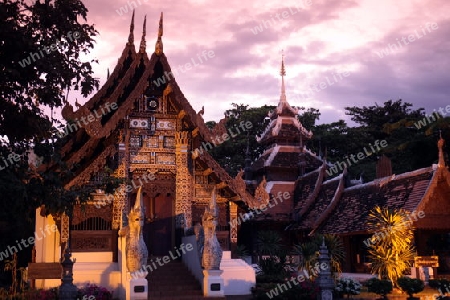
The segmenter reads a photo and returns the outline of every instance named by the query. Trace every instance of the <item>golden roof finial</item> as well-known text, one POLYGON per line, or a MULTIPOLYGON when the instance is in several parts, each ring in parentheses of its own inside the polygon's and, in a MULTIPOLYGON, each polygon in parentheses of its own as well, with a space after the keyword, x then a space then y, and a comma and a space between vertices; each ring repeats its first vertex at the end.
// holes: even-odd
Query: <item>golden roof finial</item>
POLYGON ((163 52, 163 47, 162 38, 161 38, 163 34, 163 12, 161 12, 160 20, 159 22, 158 37, 157 41, 155 45, 155 52, 157 55, 161 55, 163 52))
POLYGON ((285 76, 286 75, 284 63, 284 52, 282 49, 282 62, 280 74, 281 76, 285 76))
POLYGON ((146 51, 146 42, 145 38, 146 34, 146 16, 144 17, 143 30, 142 37, 141 39, 139 52, 141 53, 145 53, 146 51))
POLYGON ((133 8, 132 20, 131 21, 130 27, 130 31, 128 39, 128 45, 133 45, 134 43, 134 20, 135 12, 133 8))

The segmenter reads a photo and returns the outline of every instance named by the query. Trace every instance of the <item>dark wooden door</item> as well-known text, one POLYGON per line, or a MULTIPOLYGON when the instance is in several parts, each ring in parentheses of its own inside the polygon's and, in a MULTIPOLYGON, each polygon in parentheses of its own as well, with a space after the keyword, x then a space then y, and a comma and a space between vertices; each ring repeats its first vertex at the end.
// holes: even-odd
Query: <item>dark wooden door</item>
POLYGON ((153 210, 153 217, 151 218, 151 222, 146 225, 148 229, 147 232, 147 245, 149 249, 149 254, 155 256, 160 256, 169 255, 172 245, 172 236, 173 202, 173 197, 169 195, 160 195, 150 200, 153 210))

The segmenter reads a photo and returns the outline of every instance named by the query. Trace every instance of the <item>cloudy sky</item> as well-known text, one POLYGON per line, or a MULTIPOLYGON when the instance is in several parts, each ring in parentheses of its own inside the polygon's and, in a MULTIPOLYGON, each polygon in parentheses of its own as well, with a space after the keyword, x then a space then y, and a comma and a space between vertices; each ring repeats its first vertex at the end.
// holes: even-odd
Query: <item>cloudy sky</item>
POLYGON ((85 5, 89 10, 87 23, 94 24, 100 34, 91 55, 100 61, 94 68, 102 84, 106 81, 107 68, 113 69, 127 40, 132 7, 136 7, 135 43, 138 48, 144 15, 147 15, 147 52, 151 54, 154 50, 160 13, 164 12, 164 51, 172 68, 179 72, 175 77, 186 97, 197 111, 205 106, 205 120, 219 120, 232 103, 246 104, 254 108, 265 104, 276 105, 280 94, 280 66, 282 49, 285 56, 287 98, 291 105, 318 108, 322 114, 319 123, 327 123, 343 119, 348 120, 343 107, 380 104, 390 99, 401 99, 414 104, 414 108, 424 107, 428 113, 450 104, 450 84, 449 80, 450 62, 450 0, 304 0, 286 1, 260 0, 187 0, 183 1, 167 0, 84 0, 85 5), (196 65, 190 71, 180 67, 194 61, 196 65), (204 52, 213 51, 213 57, 199 59, 204 52))

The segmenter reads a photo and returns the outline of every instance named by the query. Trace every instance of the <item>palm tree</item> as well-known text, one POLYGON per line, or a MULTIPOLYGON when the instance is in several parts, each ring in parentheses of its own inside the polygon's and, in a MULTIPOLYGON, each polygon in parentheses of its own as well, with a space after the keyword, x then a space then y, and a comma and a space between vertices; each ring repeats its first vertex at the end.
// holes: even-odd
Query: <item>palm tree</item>
POLYGON ((282 250, 282 239, 278 232, 274 231, 261 231, 258 235, 256 243, 258 251, 259 257, 261 259, 263 255, 276 256, 278 256, 282 250))
POLYGON ((330 234, 326 234, 322 235, 316 235, 315 240, 316 245, 318 250, 322 244, 323 239, 328 250, 331 261, 332 273, 337 276, 338 274, 342 273, 342 265, 344 261, 345 257, 345 252, 343 244, 342 239, 336 235, 330 234))
POLYGON ((376 206, 369 214, 369 219, 368 223, 369 227, 378 229, 372 236, 369 248, 369 257, 372 261, 372 274, 378 274, 381 279, 389 279, 397 287, 397 279, 401 277, 410 267, 415 255, 415 248, 412 244, 413 238, 413 232, 405 210, 393 210, 376 206))
POLYGON ((282 239, 279 233, 274 231, 261 231, 258 235, 256 243, 257 247, 257 252, 259 261, 257 261, 265 275, 271 275, 280 276, 283 278, 285 275, 285 268, 287 252, 286 251, 282 244, 282 239), (262 256, 270 256, 267 258, 263 259, 262 256))
POLYGON ((332 273, 336 276, 341 273, 341 266, 344 260, 345 254, 343 245, 342 241, 338 236, 330 234, 320 235, 320 234, 315 236, 311 241, 303 243, 298 245, 294 245, 294 254, 299 255, 300 259, 299 264, 299 270, 305 269, 309 272, 315 265, 317 261, 319 249, 324 240, 329 253, 331 260, 332 273))
POLYGON ((306 270, 309 274, 309 272, 314 266, 318 256, 318 250, 317 245, 313 242, 305 242, 303 243, 298 245, 294 245, 294 254, 299 255, 299 271, 302 270, 306 270))

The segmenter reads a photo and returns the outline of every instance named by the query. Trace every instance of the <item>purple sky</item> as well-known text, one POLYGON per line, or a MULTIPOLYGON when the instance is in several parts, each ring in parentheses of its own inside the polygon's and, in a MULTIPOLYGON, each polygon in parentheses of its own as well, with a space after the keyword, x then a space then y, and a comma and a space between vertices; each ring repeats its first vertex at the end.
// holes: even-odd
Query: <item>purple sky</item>
MULTIPOLYGON (((415 108, 424 107, 428 113, 450 104, 450 84, 449 80, 450 60, 450 1, 446 0, 298 0, 294 1, 212 0, 188 0, 184 1, 164 0, 84 0, 88 10, 88 23, 94 24, 100 35, 96 37, 96 45, 90 56, 99 60, 99 64, 94 66, 95 73, 102 85, 106 79, 107 68, 113 69, 127 40, 132 7, 136 6, 135 29, 135 46, 139 46, 144 15, 147 15, 147 51, 150 55, 154 50, 160 13, 164 12, 164 51, 173 69, 178 69, 177 81, 186 97, 197 112, 204 104, 205 110, 204 119, 218 121, 233 102, 247 104, 251 106, 276 105, 280 94, 280 78, 279 73, 282 48, 285 54, 287 98, 291 105, 319 108, 322 114, 319 123, 328 123, 341 119, 350 120, 344 113, 344 106, 381 104, 390 99, 400 99, 413 103, 415 108), (198 57, 205 51, 213 51, 214 56, 200 62, 198 57), (180 66, 193 61, 198 65, 189 70, 181 71, 180 66)), ((75 94, 72 93, 71 103, 75 103, 75 94)), ((80 103, 87 101, 77 96, 80 103)))

